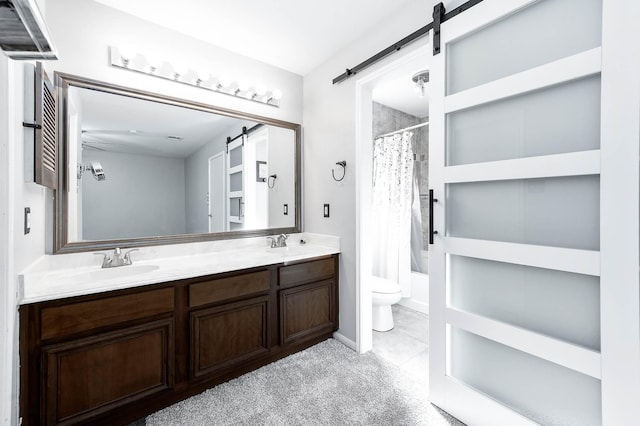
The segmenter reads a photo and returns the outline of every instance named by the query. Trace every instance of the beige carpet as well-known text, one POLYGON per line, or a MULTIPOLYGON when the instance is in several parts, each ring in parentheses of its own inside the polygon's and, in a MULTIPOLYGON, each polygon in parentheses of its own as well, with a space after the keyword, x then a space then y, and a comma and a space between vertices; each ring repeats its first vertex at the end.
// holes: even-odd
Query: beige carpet
POLYGON ((386 425, 463 425, 458 421, 430 404, 427 399, 428 388, 416 382, 397 367, 379 358, 372 352, 360 356, 332 338, 317 345, 199 394, 147 417, 147 425, 386 425))

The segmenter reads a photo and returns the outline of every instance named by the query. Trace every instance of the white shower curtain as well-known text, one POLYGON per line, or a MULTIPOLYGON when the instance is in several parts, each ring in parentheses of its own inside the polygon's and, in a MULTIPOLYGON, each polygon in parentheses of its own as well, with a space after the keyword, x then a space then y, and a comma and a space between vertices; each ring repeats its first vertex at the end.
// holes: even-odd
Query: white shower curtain
POLYGON ((410 276, 411 266, 410 243, 413 176, 413 155, 411 141, 413 133, 408 132, 376 139, 374 143, 373 190, 372 198, 373 218, 373 275, 389 279, 400 284, 404 297, 409 297, 411 292, 410 276))

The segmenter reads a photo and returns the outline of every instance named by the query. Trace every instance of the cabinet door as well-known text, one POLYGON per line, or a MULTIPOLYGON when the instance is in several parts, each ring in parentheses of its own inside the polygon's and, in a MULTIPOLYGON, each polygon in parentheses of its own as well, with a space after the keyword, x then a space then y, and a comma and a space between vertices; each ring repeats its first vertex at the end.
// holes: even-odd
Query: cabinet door
POLYGON ((282 344, 284 345, 320 335, 332 332, 337 324, 336 317, 335 280, 331 279, 281 290, 279 294, 280 308, 280 321, 282 344))
POLYGON ((194 311, 190 314, 191 332, 191 368, 193 377, 200 377, 206 375, 212 375, 253 358, 269 353, 269 329, 268 325, 269 311, 269 299, 267 295, 235 303, 227 304, 211 308, 194 311))
POLYGON ((138 326, 46 347, 42 351, 44 405, 42 412, 44 424, 61 424, 82 422, 92 417, 159 392, 172 388, 174 379, 174 332, 173 319, 165 319, 138 326))

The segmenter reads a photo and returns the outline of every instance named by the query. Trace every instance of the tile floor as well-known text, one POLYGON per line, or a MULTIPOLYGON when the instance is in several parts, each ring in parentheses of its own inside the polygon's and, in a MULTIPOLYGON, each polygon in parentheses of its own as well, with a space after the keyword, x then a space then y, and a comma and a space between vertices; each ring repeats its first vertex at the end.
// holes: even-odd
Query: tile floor
POLYGON ((429 350, 428 345, 428 316, 395 303, 392 307, 395 328, 387 332, 381 332, 373 331, 373 350, 376 355, 395 364, 410 373, 412 377, 418 378, 426 384, 428 383, 429 350))

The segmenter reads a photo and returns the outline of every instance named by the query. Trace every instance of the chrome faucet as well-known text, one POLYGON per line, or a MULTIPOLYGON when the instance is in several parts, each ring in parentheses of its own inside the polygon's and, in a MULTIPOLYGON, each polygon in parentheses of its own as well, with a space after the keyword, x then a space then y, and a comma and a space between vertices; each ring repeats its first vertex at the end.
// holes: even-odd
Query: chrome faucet
POLYGON ((267 237, 267 238, 270 242, 270 248, 272 248, 287 247, 286 240, 288 236, 284 234, 280 234, 279 236, 275 237, 267 237))
POLYGON ((94 255, 101 255, 105 257, 103 257, 102 268, 107 268, 125 266, 132 265, 131 252, 139 250, 137 249, 132 249, 127 251, 123 256, 120 248, 116 247, 114 251, 112 256, 106 253, 94 253, 94 255))

